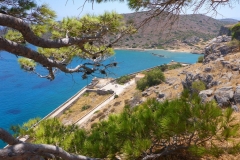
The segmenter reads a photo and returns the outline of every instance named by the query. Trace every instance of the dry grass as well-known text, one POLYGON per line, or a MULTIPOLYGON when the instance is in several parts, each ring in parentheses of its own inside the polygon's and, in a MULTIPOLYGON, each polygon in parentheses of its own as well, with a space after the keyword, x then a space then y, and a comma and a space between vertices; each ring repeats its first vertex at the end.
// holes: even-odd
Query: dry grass
POLYGON ((82 127, 88 130, 91 129, 92 124, 99 122, 100 120, 107 119, 108 115, 111 114, 117 114, 122 112, 125 105, 124 101, 131 98, 134 94, 136 91, 136 86, 135 84, 128 87, 127 91, 124 91, 121 95, 120 93, 119 97, 113 100, 107 105, 102 108, 99 112, 93 115, 82 127), (120 101, 122 102, 118 104, 120 105, 115 106, 113 105, 117 102, 120 102, 120 101), (98 115, 100 111, 101 114, 101 116, 98 115))
POLYGON ((76 122, 78 120, 92 109, 109 97, 109 95, 98 95, 98 94, 94 92, 90 92, 86 97, 86 95, 81 97, 67 110, 59 117, 60 121, 61 121, 65 124, 70 124, 76 122), (81 108, 85 105, 90 105, 90 108, 84 110, 81 108))

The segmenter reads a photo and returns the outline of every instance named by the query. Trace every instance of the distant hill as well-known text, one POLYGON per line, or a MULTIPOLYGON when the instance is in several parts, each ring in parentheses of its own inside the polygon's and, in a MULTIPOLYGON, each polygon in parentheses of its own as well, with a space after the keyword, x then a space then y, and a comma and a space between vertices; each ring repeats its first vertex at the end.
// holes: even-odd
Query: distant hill
POLYGON ((220 21, 230 23, 235 23, 239 22, 239 20, 228 18, 224 19, 217 19, 220 21))
MULTIPOLYGON (((170 23, 166 24, 170 19, 164 19, 160 17, 156 17, 152 19, 150 23, 146 24, 143 28, 140 29, 138 33, 130 36, 126 37, 117 43, 116 47, 137 48, 165 48, 173 45, 177 43, 185 43, 188 45, 192 45, 200 41, 205 42, 217 36, 219 33, 221 26, 227 25, 236 23, 233 21, 227 21, 217 20, 202 14, 193 14, 189 15, 180 15, 175 23, 170 23)), ((132 23, 137 24, 143 20, 147 17, 146 12, 139 12, 137 13, 123 14, 124 18, 127 23, 132 23)))

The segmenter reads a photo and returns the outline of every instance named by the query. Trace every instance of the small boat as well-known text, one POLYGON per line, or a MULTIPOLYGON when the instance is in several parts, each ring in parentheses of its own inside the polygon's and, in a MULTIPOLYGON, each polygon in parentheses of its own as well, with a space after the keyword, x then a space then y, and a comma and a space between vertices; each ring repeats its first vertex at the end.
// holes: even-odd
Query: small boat
POLYGON ((163 55, 154 53, 150 53, 152 54, 159 57, 166 57, 163 55))

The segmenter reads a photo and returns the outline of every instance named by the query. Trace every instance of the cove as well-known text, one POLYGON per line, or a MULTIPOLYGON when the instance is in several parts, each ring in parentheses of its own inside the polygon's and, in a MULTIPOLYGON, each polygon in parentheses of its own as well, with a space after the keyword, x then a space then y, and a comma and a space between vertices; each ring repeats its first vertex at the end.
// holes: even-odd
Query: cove
MULTIPOLYGON (((31 74, 20 69, 16 56, 5 52, 0 52, 0 65, 1 63, 0 72, 0 104, 1 108, 0 117, 0 127, 7 129, 12 125, 22 124, 32 118, 45 116, 64 102, 86 85, 91 82, 91 77, 83 81, 80 74, 66 74, 61 72, 57 73, 56 77, 54 81, 50 81, 46 79, 39 78, 36 74, 31 74)), ((107 59, 105 63, 118 62, 117 67, 109 69, 107 72, 107 77, 117 78, 123 75, 132 73, 162 64, 166 64, 173 60, 178 62, 195 63, 200 55, 181 52, 173 52, 162 50, 148 50, 144 51, 122 50, 116 50, 116 54, 113 56, 107 59), (155 56, 157 54, 164 55, 164 57, 155 56)), ((68 66, 75 66, 75 65, 83 62, 83 59, 76 59, 68 66)), ((0 147, 2 148, 5 144, 0 140, 0 147)), ((99 74, 94 76, 102 77, 104 76, 99 74)))

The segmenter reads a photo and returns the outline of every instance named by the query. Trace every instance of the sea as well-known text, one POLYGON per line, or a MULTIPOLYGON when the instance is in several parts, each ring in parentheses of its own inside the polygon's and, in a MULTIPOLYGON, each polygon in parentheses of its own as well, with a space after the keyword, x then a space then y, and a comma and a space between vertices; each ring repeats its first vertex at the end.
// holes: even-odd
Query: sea
MULTIPOLYGON (((9 131, 10 125, 20 125, 32 118, 38 117, 42 118, 59 106, 85 86, 91 82, 91 80, 94 76, 103 77, 102 75, 95 75, 83 80, 80 73, 71 74, 67 74, 60 72, 57 73, 55 80, 51 81, 45 78, 40 78, 35 74, 27 72, 21 69, 16 56, 6 52, 0 52, 0 123, 0 127, 9 131)), ((178 62, 195 63, 200 55, 181 52, 174 52, 163 50, 147 50, 143 51, 125 50, 115 50, 115 55, 106 59, 104 63, 106 64, 114 62, 118 63, 117 67, 109 68, 106 75, 104 77, 109 77, 116 78, 121 76, 153 67, 158 65, 170 63, 172 60, 178 62), (157 56, 158 54, 164 56, 157 56)), ((75 58, 69 66, 74 66, 85 62, 85 60, 75 58)), ((38 72, 46 74, 45 70, 39 66, 38 72)), ((0 139, 0 149, 6 145, 0 139)))

